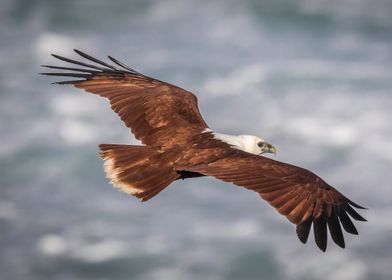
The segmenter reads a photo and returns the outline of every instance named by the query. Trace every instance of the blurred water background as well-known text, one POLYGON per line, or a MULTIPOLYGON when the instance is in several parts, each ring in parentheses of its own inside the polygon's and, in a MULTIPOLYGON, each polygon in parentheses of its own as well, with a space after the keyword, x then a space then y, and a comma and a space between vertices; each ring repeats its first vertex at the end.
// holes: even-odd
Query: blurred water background
POLYGON ((392 206, 391 202, 392 160, 392 0, 370 0, 224 1, 172 0, 154 1, 130 0, 112 1, 96 0, 78 1, 0 0, 0 21, 0 276, 2 280, 25 279, 211 279, 215 280, 232 279, 392 279, 392 206), (197 94, 202 114, 213 129, 223 133, 259 135, 278 147, 278 159, 311 169, 356 202, 371 209, 361 212, 370 222, 358 224, 359 237, 346 235, 347 249, 343 250, 331 243, 326 253, 319 252, 311 237, 307 245, 301 244, 296 237, 294 226, 254 193, 211 178, 201 178, 175 183, 149 202, 143 203, 112 188, 105 178, 97 147, 98 143, 137 143, 109 107, 107 101, 71 87, 48 85, 57 79, 39 76, 40 64, 58 64, 49 53, 75 57, 72 48, 78 48, 100 58, 110 54, 144 73, 186 88, 197 94))

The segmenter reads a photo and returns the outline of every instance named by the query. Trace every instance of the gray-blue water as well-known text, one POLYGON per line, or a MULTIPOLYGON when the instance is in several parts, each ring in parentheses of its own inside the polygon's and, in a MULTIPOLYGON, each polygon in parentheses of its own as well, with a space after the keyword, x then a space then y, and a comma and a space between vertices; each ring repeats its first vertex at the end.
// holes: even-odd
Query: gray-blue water
POLYGON ((392 1, 383 0, 217 1, 180 0, 160 1, 62 1, 0 0, 0 279, 169 279, 353 279, 392 279, 392 168, 392 1), (110 54, 144 73, 186 88, 198 95, 202 114, 213 129, 226 133, 259 135, 278 147, 278 159, 311 169, 356 202, 371 209, 361 212, 370 222, 358 224, 359 236, 346 235, 347 249, 342 250, 330 242, 327 253, 321 253, 310 237, 309 244, 303 245, 297 239, 294 226, 254 193, 211 178, 203 178, 175 183, 149 202, 143 203, 112 188, 105 178, 97 147, 98 143, 132 143, 136 142, 105 100, 70 87, 48 85, 56 79, 36 75, 41 71, 39 65, 58 63, 48 54, 56 53, 73 57, 72 48, 78 48, 99 57, 110 54))

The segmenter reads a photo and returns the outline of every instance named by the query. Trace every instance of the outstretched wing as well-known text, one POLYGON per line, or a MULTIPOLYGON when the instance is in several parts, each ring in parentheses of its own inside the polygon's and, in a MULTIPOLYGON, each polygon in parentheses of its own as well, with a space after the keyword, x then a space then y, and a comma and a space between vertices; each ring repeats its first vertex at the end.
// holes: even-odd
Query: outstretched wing
POLYGON ((327 244, 327 226, 334 242, 344 249, 345 245, 341 224, 347 233, 358 234, 357 230, 348 215, 356 220, 367 221, 355 211, 352 206, 363 209, 364 208, 354 203, 313 173, 302 168, 240 151, 236 151, 222 158, 206 164, 184 167, 188 171, 197 172, 205 175, 212 176, 227 182, 231 182, 235 184, 257 192, 260 196, 268 202, 293 223, 297 225, 296 231, 299 238, 303 243, 307 241, 312 223, 313 225, 316 245, 325 252, 327 244))
POLYGON ((58 59, 84 68, 72 68, 68 67, 43 65, 48 68, 58 70, 64 70, 68 72, 58 72, 40 73, 46 75, 55 76, 74 77, 80 79, 58 82, 54 84, 69 84, 109 99, 111 107, 131 130, 137 138, 147 145, 160 146, 171 145, 170 140, 176 136, 179 140, 178 134, 191 135, 191 133, 185 133, 192 129, 200 131, 208 127, 201 115, 198 108, 196 96, 181 88, 146 76, 134 70, 110 56, 108 57, 116 66, 108 64, 78 50, 73 50, 84 58, 95 63, 91 64, 70 59, 57 55, 52 55, 58 59))

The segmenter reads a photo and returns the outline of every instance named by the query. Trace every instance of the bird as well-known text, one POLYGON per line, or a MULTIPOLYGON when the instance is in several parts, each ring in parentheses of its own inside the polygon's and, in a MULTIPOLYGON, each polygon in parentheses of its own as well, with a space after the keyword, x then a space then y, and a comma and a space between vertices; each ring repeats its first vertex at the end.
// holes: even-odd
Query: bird
POLYGON ((276 148, 262 138, 251 135, 230 135, 216 132, 209 127, 203 119, 199 110, 197 97, 192 93, 178 86, 144 75, 111 56, 109 64, 79 50, 74 50, 81 60, 75 60, 52 53, 53 58, 66 62, 69 66, 40 65, 51 70, 39 74, 53 76, 65 77, 69 79, 52 84, 69 85, 108 99, 112 108, 142 145, 109 144, 100 144, 99 148, 106 176, 115 187, 143 201, 147 201, 155 196, 176 180, 208 176, 254 191, 297 227, 295 232, 302 243, 306 243, 312 227, 316 246, 325 252, 327 247, 328 233, 339 247, 346 248, 342 228, 350 234, 359 235, 352 220, 367 221, 353 208, 366 209, 350 200, 335 188, 309 170, 264 156, 265 152, 276 154, 276 148))

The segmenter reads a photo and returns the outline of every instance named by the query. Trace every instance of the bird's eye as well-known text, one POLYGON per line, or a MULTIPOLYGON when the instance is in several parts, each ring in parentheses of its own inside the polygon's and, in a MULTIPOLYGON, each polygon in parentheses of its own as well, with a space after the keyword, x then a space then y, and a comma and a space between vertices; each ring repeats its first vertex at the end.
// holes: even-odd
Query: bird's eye
POLYGON ((257 143, 258 147, 262 147, 263 146, 263 142, 259 142, 257 143))

